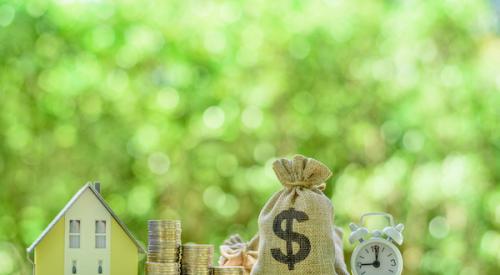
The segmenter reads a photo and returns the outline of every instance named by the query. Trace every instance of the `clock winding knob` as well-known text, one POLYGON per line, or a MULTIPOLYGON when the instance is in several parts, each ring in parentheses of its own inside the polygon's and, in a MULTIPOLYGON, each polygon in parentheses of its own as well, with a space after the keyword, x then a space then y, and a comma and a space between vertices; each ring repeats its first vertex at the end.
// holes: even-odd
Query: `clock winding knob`
POLYGON ((352 232, 349 237, 349 241, 352 245, 355 241, 359 241, 360 243, 364 241, 364 237, 369 234, 369 232, 366 228, 362 227, 359 226, 353 223, 352 222, 349 226, 352 232))
POLYGON ((401 245, 403 242, 403 237, 402 232, 404 229, 404 225, 402 224, 398 224, 398 225, 394 227, 392 226, 384 228, 383 232, 388 238, 388 240, 392 240, 399 245, 401 245))

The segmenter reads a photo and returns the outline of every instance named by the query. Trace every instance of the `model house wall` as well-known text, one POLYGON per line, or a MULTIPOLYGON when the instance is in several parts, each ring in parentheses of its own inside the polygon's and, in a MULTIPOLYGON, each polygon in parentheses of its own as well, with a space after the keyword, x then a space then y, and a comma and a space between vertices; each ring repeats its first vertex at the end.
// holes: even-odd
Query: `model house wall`
POLYGON ((112 234, 111 243, 112 252, 110 260, 111 260, 111 275, 118 275, 122 274, 127 275, 138 274, 138 251, 136 246, 126 233, 122 229, 115 220, 112 220, 111 229, 112 234), (136 271, 133 274, 132 271, 136 271))
POLYGON ((65 221, 64 217, 58 221, 36 247, 35 249, 34 262, 35 274, 38 275, 52 274, 53 275, 64 275, 64 252, 65 242, 64 237, 65 231, 64 229, 65 221))

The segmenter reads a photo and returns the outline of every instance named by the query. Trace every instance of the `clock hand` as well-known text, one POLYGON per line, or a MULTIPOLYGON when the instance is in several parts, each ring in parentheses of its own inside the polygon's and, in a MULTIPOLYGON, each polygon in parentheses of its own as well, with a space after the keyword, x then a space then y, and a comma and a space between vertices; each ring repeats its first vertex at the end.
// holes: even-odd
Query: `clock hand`
POLYGON ((360 267, 360 269, 363 265, 364 266, 374 265, 374 263, 359 263, 358 264, 360 267))
POLYGON ((376 246, 374 247, 375 253, 376 258, 373 264, 374 267, 376 268, 380 267, 380 262, 378 258, 379 254, 379 246, 376 246))

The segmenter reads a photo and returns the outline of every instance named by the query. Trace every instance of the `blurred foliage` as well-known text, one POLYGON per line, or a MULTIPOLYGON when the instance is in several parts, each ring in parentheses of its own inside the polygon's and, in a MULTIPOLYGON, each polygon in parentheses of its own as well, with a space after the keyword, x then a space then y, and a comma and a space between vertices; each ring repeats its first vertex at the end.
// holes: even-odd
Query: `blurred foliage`
MULTIPOLYGON (((202 1, 10 0, 1 0, 0 13, 0 274, 29 274, 31 267, 25 259, 25 250, 86 180, 101 180, 103 196, 141 241, 146 242, 146 220, 156 218, 181 218, 184 241, 219 244, 230 233, 238 232, 248 239, 257 231, 257 215, 268 198, 281 187, 269 166, 274 158, 300 153, 317 158, 328 165, 334 173, 326 191, 336 207, 336 224, 347 232, 347 224, 369 211, 387 211, 406 226, 404 247, 405 274, 498 274, 500 267, 500 39, 495 34, 495 16, 489 2, 477 0, 447 1, 337 1, 202 1)), ((345 242, 345 252, 348 259, 354 247, 345 242)))

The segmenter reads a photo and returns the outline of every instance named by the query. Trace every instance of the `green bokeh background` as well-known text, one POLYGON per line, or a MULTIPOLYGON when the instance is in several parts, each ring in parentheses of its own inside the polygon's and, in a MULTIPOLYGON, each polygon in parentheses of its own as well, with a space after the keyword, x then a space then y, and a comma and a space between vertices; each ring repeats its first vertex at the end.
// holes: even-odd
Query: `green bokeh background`
MULTIPOLYGON (((231 233, 239 233, 248 240, 257 230, 257 217, 266 200, 281 188, 270 167, 275 158, 299 153, 319 159, 330 167, 334 173, 326 192, 337 209, 335 223, 349 233, 348 224, 367 211, 387 211, 406 226, 403 251, 406 274, 500 274, 500 40, 491 3, 479 0, 445 1, 375 1, 347 0, 315 1, 201 1, 11 0, 0 3, 0 274, 31 274, 25 250, 85 181, 101 180, 103 197, 142 242, 146 242, 146 220, 171 217, 183 220, 183 241, 218 244, 231 233)), ((353 248, 344 235, 345 255, 349 259, 353 248)))

